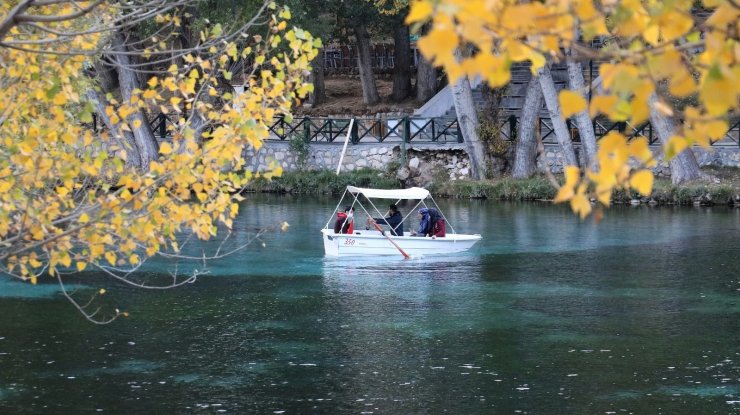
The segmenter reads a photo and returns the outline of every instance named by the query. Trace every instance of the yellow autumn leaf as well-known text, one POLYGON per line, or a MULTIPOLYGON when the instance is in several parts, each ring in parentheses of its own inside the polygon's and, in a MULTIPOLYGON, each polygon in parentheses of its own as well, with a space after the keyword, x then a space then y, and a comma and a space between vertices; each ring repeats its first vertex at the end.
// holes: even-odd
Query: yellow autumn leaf
POLYGON ((659 43, 660 27, 657 25, 652 25, 643 31, 642 35, 645 40, 650 44, 654 46, 658 45, 659 43))
POLYGON ((64 252, 60 254, 59 261, 62 264, 66 267, 72 266, 71 265, 71 258, 68 252, 64 252))
POLYGON ((723 138, 728 131, 729 127, 727 122, 723 120, 714 120, 705 123, 704 125, 706 129, 708 137, 712 139, 717 140, 723 138))
POLYGON ((612 186, 601 187, 603 186, 597 186, 596 193, 596 197, 599 202, 604 206, 609 206, 611 202, 611 198, 613 190, 612 186))
POLYGON ((686 97, 696 92, 696 85, 692 76, 685 70, 681 70, 679 74, 670 79, 669 90, 671 94, 677 97, 686 97))
POLYGON ((66 93, 62 92, 58 92, 54 97, 53 102, 56 105, 63 105, 67 103, 67 97, 66 93))
POLYGON ((569 90, 564 90, 559 93, 559 100, 563 117, 564 118, 568 118, 573 115, 580 112, 585 110, 587 106, 585 99, 577 92, 569 90))
POLYGON ((583 192, 578 192, 570 201, 571 208, 575 213, 579 214, 580 218, 583 219, 591 213, 592 207, 590 202, 587 196, 583 192))
POLYGON ((417 44, 422 52, 431 58, 433 62, 438 64, 450 60, 454 60, 454 52, 458 45, 458 38, 456 33, 449 29, 434 29, 418 41, 417 44))
POLYGON ((152 89, 148 90, 146 90, 142 95, 143 98, 146 99, 152 99, 156 97, 157 95, 157 91, 152 89))
POLYGON ((116 264, 116 257, 115 253, 111 251, 107 251, 104 255, 106 259, 109 263, 110 265, 115 266, 116 264))
POLYGON ((706 77, 700 88, 700 98, 704 103, 709 115, 723 115, 732 107, 738 105, 737 98, 740 93, 740 88, 731 81, 729 77, 722 74, 720 70, 710 70, 710 74, 706 77))
POLYGON ((576 166, 568 165, 565 169, 565 173, 564 171, 566 181, 564 186, 573 187, 577 184, 580 178, 580 169, 576 166))
POLYGON ((78 271, 79 272, 83 272, 87 265, 87 263, 83 261, 77 261, 76 263, 76 267, 78 271))
POLYGON ((580 169, 575 166, 566 166, 565 171, 565 183, 560 187, 554 200, 555 203, 559 203, 570 200, 574 196, 575 192, 575 185, 579 182, 580 178, 580 169))
POLYGON ((432 14, 434 10, 432 4, 428 1, 422 0, 418 0, 413 2, 410 6, 410 11, 405 21, 407 24, 411 24, 427 20, 432 14))
POLYGON ((613 114, 617 105, 618 101, 618 97, 611 95, 599 95, 592 98, 590 103, 589 114, 592 118, 600 114, 604 114, 609 115, 613 114))
POLYGON ((689 146, 688 145, 686 138, 678 136, 672 136, 665 145, 665 156, 667 161, 671 159, 676 155, 681 153, 685 149, 689 146))
POLYGON ((164 142, 160 144, 160 153, 164 155, 167 155, 171 153, 173 149, 171 144, 168 142, 164 142))
POLYGON ((648 140, 644 137, 638 137, 630 141, 629 146, 629 152, 630 156, 634 157, 640 161, 640 162, 647 163, 651 162, 654 163, 652 151, 650 150, 648 140))
POLYGON ((671 42, 689 32, 694 27, 694 21, 692 16, 678 11, 670 14, 670 17, 667 17, 668 23, 661 26, 661 31, 665 42, 671 42))
POLYGON ((636 172, 631 176, 630 181, 630 186, 636 190, 641 194, 646 197, 650 195, 652 191, 654 178, 653 173, 649 170, 642 169, 636 172))

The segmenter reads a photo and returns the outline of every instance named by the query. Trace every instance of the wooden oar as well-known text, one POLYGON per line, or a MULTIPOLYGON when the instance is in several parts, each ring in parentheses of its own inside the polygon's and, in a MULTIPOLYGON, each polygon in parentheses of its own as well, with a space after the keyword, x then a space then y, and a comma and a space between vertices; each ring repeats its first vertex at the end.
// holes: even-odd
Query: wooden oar
POLYGON ((388 239, 389 242, 399 250, 404 257, 404 259, 410 259, 410 256, 393 241, 389 236, 385 234, 381 228, 377 223, 373 221, 373 224, 378 231, 384 236, 388 239))

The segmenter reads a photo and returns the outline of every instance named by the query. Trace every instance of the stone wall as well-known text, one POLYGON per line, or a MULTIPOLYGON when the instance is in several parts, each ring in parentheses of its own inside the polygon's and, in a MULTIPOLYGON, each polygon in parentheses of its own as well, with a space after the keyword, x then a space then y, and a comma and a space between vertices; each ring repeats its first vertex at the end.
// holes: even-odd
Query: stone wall
MULTIPOLYGON (((717 146, 709 150, 699 147, 691 147, 700 165, 701 166, 730 167, 740 168, 740 146, 717 146)), ((537 160, 538 170, 543 172, 547 168, 553 173, 562 173, 564 160, 559 145, 547 144, 544 149, 544 158, 541 157, 537 160)), ((658 164, 653 170, 657 177, 670 177, 670 168, 668 163, 662 161, 663 157, 658 146, 652 146, 653 153, 658 153, 656 157, 658 164)), ((577 155, 581 161, 580 146, 576 147, 577 155)))
MULTIPOLYGON (((245 155, 249 167, 260 170, 265 169, 271 160, 277 160, 287 172, 301 169, 310 170, 336 170, 342 150, 342 144, 312 143, 309 148, 305 158, 305 165, 301 166, 299 154, 291 149, 289 143, 285 141, 266 141, 261 149, 255 154, 254 150, 248 150, 245 155)), ((379 144, 370 144, 348 145, 342 164, 342 171, 349 171, 367 167, 377 169, 383 169, 395 159, 400 152, 397 145, 379 144)))
MULTIPOLYGON (((434 178, 439 178, 443 175, 449 179, 456 180, 470 177, 470 164, 464 144, 458 143, 435 144, 431 143, 417 144, 419 143, 406 144, 399 142, 373 143, 349 144, 342 163, 342 171, 350 171, 363 168, 370 168, 382 170, 392 169, 397 172, 400 180, 421 185, 434 178)), ((291 149, 288 141, 266 141, 262 149, 256 153, 251 149, 244 154, 248 166, 254 170, 263 170, 268 167, 270 160, 278 161, 287 172, 301 169, 310 170, 336 170, 342 150, 342 143, 312 143, 307 149, 304 166, 300 166, 300 155, 291 149)), ((701 166, 740 167, 740 147, 728 146, 707 150, 697 147, 693 149, 701 166)), ((537 164, 540 171, 547 169, 554 173, 563 173, 563 157, 558 145, 546 144, 544 150, 544 157, 538 158, 537 164)), ((654 170, 658 176, 670 176, 670 171, 667 163, 660 162, 654 170)), ((654 151, 658 152, 658 147, 654 147, 654 151)), ((580 152, 580 147, 575 148, 580 152)))
MULTIPOLYGON (((355 145, 349 144, 342 162, 342 171, 350 171, 363 168, 370 168, 382 170, 391 169, 399 172, 399 179, 403 181, 408 180, 415 183, 417 178, 430 178, 434 175, 444 175, 451 180, 470 177, 470 163, 463 144, 454 143, 442 144, 404 144, 400 142, 388 142, 386 143, 363 143, 355 145)), ((272 159, 279 162, 285 171, 292 171, 302 169, 310 171, 315 170, 336 170, 342 150, 342 144, 313 143, 309 146, 304 165, 300 166, 300 154, 292 150, 288 142, 282 141, 266 141, 260 151, 248 150, 245 154, 247 166, 254 170, 265 170, 272 159)))

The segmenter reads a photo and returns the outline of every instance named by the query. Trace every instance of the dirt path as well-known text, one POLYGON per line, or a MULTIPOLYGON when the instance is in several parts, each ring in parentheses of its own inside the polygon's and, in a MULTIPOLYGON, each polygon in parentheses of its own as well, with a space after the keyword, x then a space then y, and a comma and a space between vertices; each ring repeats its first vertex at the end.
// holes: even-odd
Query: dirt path
POLYGON ((334 76, 325 80, 328 102, 312 108, 302 107, 295 110, 296 116, 314 116, 359 115, 374 115, 380 113, 411 113, 421 105, 411 98, 399 103, 392 102, 390 98, 392 91, 392 79, 376 79, 377 88, 382 102, 373 106, 368 106, 363 103, 361 85, 357 76, 334 76))

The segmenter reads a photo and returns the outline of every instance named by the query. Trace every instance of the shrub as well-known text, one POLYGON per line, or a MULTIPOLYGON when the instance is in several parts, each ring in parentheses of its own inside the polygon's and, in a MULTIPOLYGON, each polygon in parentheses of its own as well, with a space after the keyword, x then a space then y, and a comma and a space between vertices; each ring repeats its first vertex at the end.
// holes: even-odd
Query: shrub
MULTIPOLYGON (((336 175, 333 171, 286 172, 280 177, 269 180, 259 178, 252 181, 247 190, 254 192, 272 192, 302 194, 341 194, 348 185, 376 188, 397 188, 401 185, 392 173, 369 169, 361 169, 336 175)), ((435 180, 427 187, 435 196, 459 198, 478 198, 513 201, 552 200, 558 192, 543 175, 525 179, 513 179, 509 177, 493 180, 476 181, 472 180, 447 180, 435 174, 435 180)), ((703 204, 733 204, 740 190, 735 183, 712 184, 698 183, 676 186, 666 179, 657 179, 650 199, 660 204, 693 205, 697 200, 703 204)), ((619 190, 614 192, 612 199, 613 203, 628 203, 634 199, 646 200, 633 190, 619 190)))
POLYGON ((289 139, 289 150, 296 158, 296 164, 299 170, 304 170, 308 159, 310 147, 310 143, 306 141, 302 135, 296 134, 292 134, 289 139))
POLYGON ((261 178, 253 180, 248 187, 246 191, 257 192, 290 193, 297 194, 341 194, 348 185, 377 188, 398 188, 399 184, 396 179, 376 170, 368 169, 363 169, 337 174, 329 170, 305 172, 307 171, 284 172, 282 176, 268 180, 261 178))

